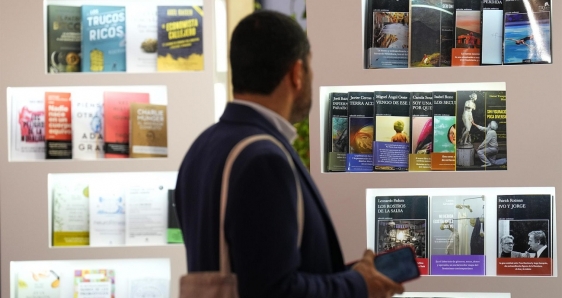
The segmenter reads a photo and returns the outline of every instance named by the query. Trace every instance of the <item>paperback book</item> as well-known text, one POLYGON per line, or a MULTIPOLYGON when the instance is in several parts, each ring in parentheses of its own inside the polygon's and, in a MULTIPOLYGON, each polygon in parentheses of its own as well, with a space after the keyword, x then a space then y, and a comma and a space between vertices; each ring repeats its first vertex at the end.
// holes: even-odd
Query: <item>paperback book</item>
POLYGON ((103 117, 103 99, 100 97, 74 97, 72 101, 72 133, 73 155, 73 159, 90 160, 103 158, 104 154, 103 117))
POLYGON ((127 7, 126 14, 127 41, 126 48, 126 58, 127 72, 135 72, 139 73, 152 72, 156 72, 158 39, 157 5, 152 5, 144 4, 142 5, 131 5, 127 7))
POLYGON ((117 186, 111 185, 107 182, 100 181, 96 181, 91 183, 89 190, 90 198, 89 202, 90 218, 90 246, 116 246, 125 245, 125 195, 123 190, 117 186))
POLYGON ((346 171, 351 172, 373 172, 373 151, 374 129, 374 92, 349 92, 348 107, 349 137, 349 152, 346 159, 346 171))
POLYGON ((454 171, 456 167, 456 113, 456 92, 433 92, 433 109, 434 113, 433 120, 433 152, 431 155, 431 170, 449 170, 454 171))
POLYGON ((45 92, 45 125, 46 129, 45 140, 45 147, 46 159, 72 159, 72 125, 71 94, 64 92, 45 92))
POLYGON ((504 13, 503 8, 504 6, 503 1, 482 1, 482 11, 481 28, 482 36, 481 59, 481 65, 502 65, 503 40, 503 15, 504 13))
POLYGON ((152 157, 167 157, 168 153, 167 142, 167 121, 166 106, 153 104, 132 102, 130 106, 130 150, 129 155, 131 158, 152 157))
POLYGON ((481 61, 480 56, 482 43, 481 14, 482 1, 470 0, 455 0, 455 38, 456 42, 454 48, 452 49, 451 66, 479 66, 481 61))
POLYGON ((16 161, 28 161, 45 159, 45 101, 44 97, 38 97, 36 98, 24 96, 12 96, 12 101, 11 142, 11 160, 16 161))
POLYGON ((17 273, 17 277, 16 298, 61 298, 60 275, 58 271, 51 269, 30 269, 28 270, 23 270, 17 273))
POLYGON ((125 225, 126 236, 125 241, 126 245, 163 245, 167 243, 168 192, 163 186, 152 183, 146 183, 142 186, 133 186, 128 188, 126 192, 126 198, 127 202, 125 216, 126 220, 125 225))
POLYGON ((115 271, 111 269, 83 269, 74 271, 74 298, 89 298, 94 297, 115 298, 115 271))
POLYGON ((348 151, 349 141, 348 108, 348 93, 338 93, 334 92, 329 94, 330 113, 329 111, 330 129, 328 160, 328 171, 345 171, 346 167, 346 156, 348 151))
POLYGON ((89 194, 89 187, 88 183, 79 181, 64 181, 64 183, 58 183, 53 188, 53 198, 52 202, 53 218, 53 235, 52 246, 85 246, 89 245, 89 211, 90 207, 89 194))
POLYGON ((51 5, 47 5, 47 69, 49 73, 72 72, 79 72, 81 68, 81 8, 77 6, 51 5))
POLYGON ((433 92, 412 92, 411 105, 411 151, 409 155, 409 171, 431 171, 431 155, 433 151, 433 92))
POLYGON ((169 291, 170 281, 169 279, 157 278, 150 278, 137 278, 129 280, 129 293, 128 298, 166 298, 170 297, 169 291))

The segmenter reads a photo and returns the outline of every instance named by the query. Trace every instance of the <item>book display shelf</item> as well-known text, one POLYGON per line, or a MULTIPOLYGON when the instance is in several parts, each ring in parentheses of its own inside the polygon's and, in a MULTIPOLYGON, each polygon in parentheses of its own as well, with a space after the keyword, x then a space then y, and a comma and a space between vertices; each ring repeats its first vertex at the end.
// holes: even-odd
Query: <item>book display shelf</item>
MULTIPOLYGON (((562 31, 562 24, 552 22, 552 64, 537 64, 466 67, 413 67, 398 69, 365 69, 365 1, 353 1, 342 5, 341 0, 307 1, 307 30, 312 49, 313 89, 313 101, 310 119, 311 173, 321 190, 337 230, 346 262, 360 258, 366 246, 373 248, 374 242, 367 242, 373 227, 368 225, 375 210, 366 210, 373 199, 370 191, 392 189, 392 195, 422 195, 416 190, 429 189, 439 192, 440 196, 466 195, 461 190, 472 189, 493 190, 493 195, 514 195, 511 188, 547 188, 554 197, 552 226, 554 231, 561 226, 555 215, 561 212, 560 204, 556 204, 555 190, 562 187, 562 160, 558 151, 562 142, 557 138, 560 134, 557 122, 562 105, 558 98, 562 91, 562 81, 558 74, 562 49, 557 32, 562 31), (407 171, 393 172, 328 172, 327 167, 326 132, 329 120, 327 107, 330 92, 373 91, 423 91, 430 86, 450 86, 455 90, 468 90, 466 84, 471 84, 478 90, 487 90, 483 86, 490 84, 502 84, 498 90, 506 91, 508 117, 507 142, 509 166, 505 170, 493 171, 486 170, 464 171, 455 170, 418 172, 407 171)), ((513 298, 520 298, 535 294, 537 287, 546 295, 556 296, 561 289, 560 264, 557 257, 561 255, 560 245, 555 240, 552 244, 552 262, 553 274, 548 276, 500 276, 489 270, 485 276, 424 276, 405 285, 408 292, 463 292, 503 293, 509 292, 513 298)), ((489 258, 495 263, 497 244, 497 231, 491 217, 484 227, 491 237, 489 258)), ((552 3, 552 20, 562 18, 562 12, 552 3)), ((491 204, 486 212, 498 212, 491 204)), ((413 233, 420 233, 413 224, 413 233)), ((496 269, 493 263, 488 268, 496 269)))
MULTIPOLYGON (((93 285, 99 281, 102 288, 112 282, 116 297, 127 297, 128 293, 144 284, 167 289, 163 297, 178 297, 179 277, 187 272, 185 250, 182 244, 171 244, 163 239, 164 218, 167 219, 169 189, 174 189, 176 172, 189 145, 202 130, 213 123, 227 101, 226 74, 226 0, 188 0, 184 1, 126 0, 109 1, 55 0, 40 1, 27 0, 23 1, 5 1, 0 4, 0 34, 10 42, 0 45, 0 114, 5 121, 0 121, 0 225, 0 296, 17 298, 18 274, 22 273, 23 281, 43 278, 49 287, 59 276, 60 298, 73 295, 73 281, 77 270, 83 271, 79 277, 93 285), (127 70, 98 73, 49 73, 47 13, 49 5, 83 6, 89 5, 126 7, 125 19, 135 17, 134 9, 151 8, 158 6, 196 6, 205 11, 201 19, 181 23, 198 23, 198 29, 180 28, 186 34, 194 34, 201 38, 201 69, 154 71, 127 70), (45 99, 46 92, 69 93, 71 98, 101 99, 109 92, 124 92, 149 94, 148 103, 166 107, 160 112, 156 110, 150 112, 149 117, 165 115, 167 147, 148 148, 159 156, 139 156, 140 158, 109 158, 102 156, 83 158, 46 159, 41 157, 29 159, 16 154, 14 138, 18 122, 13 123, 14 97, 26 100, 45 99), (131 237, 128 243, 110 240, 104 244, 112 235, 105 234, 103 225, 95 233, 102 236, 102 243, 85 245, 84 241, 85 225, 95 220, 97 224, 112 223, 125 229, 131 237), (134 197, 143 192, 158 193, 152 214, 144 206, 122 205, 112 197, 118 190, 123 197, 134 197), (79 201, 80 196, 93 197, 99 191, 107 193, 111 200, 85 203, 79 201), (122 219, 111 218, 121 209, 135 207, 130 214, 137 215, 127 219, 130 225, 123 225, 122 219), (100 211, 84 220, 85 207, 100 211), (60 212, 54 210, 55 202, 63 202, 57 206, 60 212), (147 219, 153 220, 154 225, 148 225, 147 219), (137 225, 144 220, 146 225, 142 227, 137 225), (156 182, 138 185, 142 181, 156 182), (152 231, 151 236, 143 232, 152 231)), ((136 42, 134 34, 128 29, 123 46, 136 42)), ((72 54, 56 61, 73 62, 72 54)), ((93 51, 96 59, 110 56, 93 51)), ((63 114, 53 108, 54 116, 63 118, 63 114)), ((138 152, 146 152, 147 148, 141 146, 138 152)), ((28 285, 42 288, 42 284, 28 285)))

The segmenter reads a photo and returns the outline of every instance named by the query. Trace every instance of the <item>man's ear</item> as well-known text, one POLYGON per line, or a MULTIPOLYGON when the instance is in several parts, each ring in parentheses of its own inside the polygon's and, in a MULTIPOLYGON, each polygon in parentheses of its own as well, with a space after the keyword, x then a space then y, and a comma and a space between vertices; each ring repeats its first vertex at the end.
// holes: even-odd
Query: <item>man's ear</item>
POLYGON ((302 89, 303 84, 304 72, 304 66, 303 61, 302 59, 298 59, 291 67, 289 73, 290 82, 295 89, 298 90, 302 89))

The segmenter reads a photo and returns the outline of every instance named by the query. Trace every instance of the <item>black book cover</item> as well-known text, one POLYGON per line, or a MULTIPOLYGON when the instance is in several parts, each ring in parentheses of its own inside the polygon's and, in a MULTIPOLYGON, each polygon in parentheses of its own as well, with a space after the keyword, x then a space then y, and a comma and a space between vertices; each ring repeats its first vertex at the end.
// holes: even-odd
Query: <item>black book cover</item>
POLYGON ((81 8, 77 6, 47 5, 47 69, 49 73, 70 72, 79 72, 81 68, 81 8))
POLYGON ((329 94, 330 100, 329 131, 330 133, 329 138, 330 142, 328 150, 328 171, 345 171, 346 163, 346 155, 348 151, 349 141, 348 108, 348 93, 338 93, 334 92, 329 94))
POLYGON ((409 171, 431 171, 431 154, 433 151, 433 92, 412 92, 411 105, 411 152, 409 162, 409 171))
POLYGON ((349 92, 348 106, 349 140, 349 153, 347 157, 347 171, 372 171, 372 160, 374 129, 373 115, 374 111, 374 92, 349 92))

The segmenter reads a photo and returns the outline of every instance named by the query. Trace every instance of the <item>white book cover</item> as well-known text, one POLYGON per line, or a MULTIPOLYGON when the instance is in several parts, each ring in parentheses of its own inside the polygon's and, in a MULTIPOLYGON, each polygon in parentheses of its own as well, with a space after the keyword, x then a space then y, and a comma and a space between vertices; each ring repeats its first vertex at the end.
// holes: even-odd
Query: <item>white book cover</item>
POLYGON ((103 143, 103 99, 101 96, 97 97, 88 97, 84 96, 75 96, 72 101, 72 133, 73 155, 74 159, 88 160, 104 158, 103 143))
POLYGON ((167 200, 168 190, 162 185, 151 183, 147 183, 142 186, 132 186, 128 188, 126 195, 127 204, 126 205, 126 245, 163 245, 167 243, 167 225, 168 205, 167 200))
POLYGON ((31 94, 23 94, 12 95, 12 103, 11 107, 12 111, 11 122, 11 161, 26 161, 41 160, 45 159, 45 102, 43 96, 36 97, 31 94))
POLYGON ((74 273, 74 298, 115 298, 115 271, 111 269, 85 269, 83 270, 75 270, 74 273))
POLYGON ((161 278, 136 278, 129 281, 129 298, 144 298, 148 297, 153 298, 168 298, 169 297, 170 280, 161 278))
POLYGON ((47 269, 32 270, 23 270, 17 273, 17 283, 16 298, 59 298, 61 297, 59 272, 58 274, 55 270, 47 269))
POLYGON ((53 246, 60 246, 88 245, 89 241, 89 190, 88 183, 84 181, 79 181, 62 181, 53 186, 53 246))
POLYGON ((125 244, 125 201, 124 190, 119 187, 108 182, 103 181, 93 181, 90 185, 90 246, 117 246, 125 244))
POLYGON ((127 6, 126 11, 127 45, 127 72, 156 72, 157 56, 157 6, 149 4, 137 4, 127 6))

